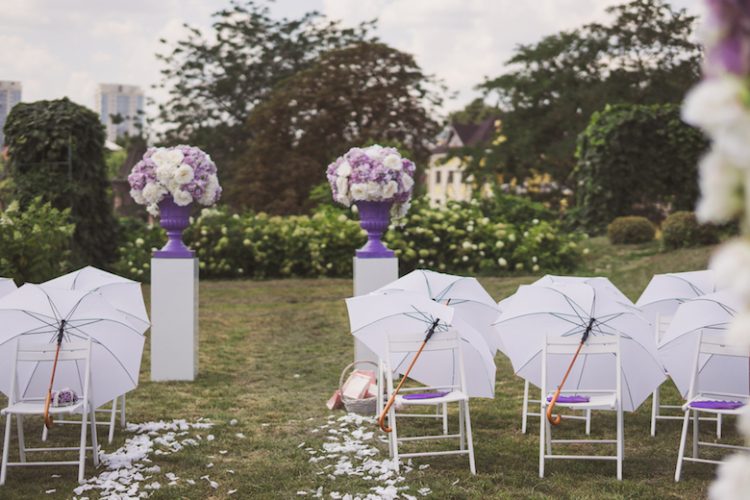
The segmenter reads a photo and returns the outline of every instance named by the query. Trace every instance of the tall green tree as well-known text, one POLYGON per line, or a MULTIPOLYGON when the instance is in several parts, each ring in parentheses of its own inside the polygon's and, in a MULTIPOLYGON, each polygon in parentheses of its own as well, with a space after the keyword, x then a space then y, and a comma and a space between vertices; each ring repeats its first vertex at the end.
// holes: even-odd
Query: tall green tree
POLYGON ((612 21, 605 24, 594 23, 545 37, 539 43, 518 46, 508 63, 510 70, 502 75, 486 81, 479 86, 490 104, 500 109, 506 141, 478 154, 485 157, 487 163, 510 175, 525 176, 532 170, 552 173, 558 180, 566 180, 575 163, 574 154, 577 135, 586 127, 592 113, 610 104, 626 103, 641 104, 672 103, 680 102, 699 75, 701 49, 691 39, 695 18, 682 10, 674 10, 663 0, 634 0, 608 9, 612 21))
POLYGON ((16 104, 9 115, 4 128, 9 159, 9 168, 14 196, 25 207, 39 196, 59 209, 70 209, 71 220, 75 223, 73 260, 75 264, 89 264, 103 267, 113 260, 116 248, 116 222, 113 215, 104 151, 105 133, 96 113, 67 99, 16 104))
POLYGON ((229 7, 214 13, 212 28, 205 32, 185 24, 187 35, 173 45, 165 41, 165 52, 157 56, 163 63, 161 82, 156 86, 167 91, 168 99, 159 106, 159 119, 168 126, 161 140, 168 144, 189 142, 208 151, 224 171, 236 153, 258 130, 245 126, 252 109, 267 99, 272 88, 285 79, 310 66, 321 53, 369 38, 372 23, 365 23, 353 28, 345 28, 316 12, 310 12, 297 19, 273 19, 267 6, 255 1, 232 1, 229 7))
POLYGON ((315 63, 280 83, 261 104, 254 109, 245 126, 249 140, 243 154, 238 157, 233 180, 224 192, 232 205, 277 213, 297 213, 311 207, 310 190, 323 180, 326 165, 353 146, 361 146, 372 141, 400 145, 413 154, 416 161, 425 161, 429 153, 425 143, 438 132, 438 124, 430 117, 441 102, 441 86, 424 74, 412 56, 380 43, 363 42, 322 54, 315 63))

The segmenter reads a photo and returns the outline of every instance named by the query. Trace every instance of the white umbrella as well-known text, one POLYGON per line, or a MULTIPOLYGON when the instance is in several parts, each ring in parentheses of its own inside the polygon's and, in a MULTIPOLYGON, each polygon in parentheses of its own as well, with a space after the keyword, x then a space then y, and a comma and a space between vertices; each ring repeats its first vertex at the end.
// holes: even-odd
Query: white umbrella
MULTIPOLYGON (((495 367, 494 360, 482 335, 461 320, 456 320, 453 308, 438 303, 419 294, 408 292, 381 295, 372 294, 346 299, 352 334, 362 342, 380 358, 385 359, 387 355, 387 336, 409 333, 426 333, 435 321, 439 319, 434 338, 452 328, 458 331, 463 342, 462 347, 469 395, 473 397, 494 397, 495 367)), ((409 375, 413 379, 427 385, 442 386, 454 384, 459 374, 457 360, 445 356, 445 352, 430 352, 422 354, 409 375)), ((408 367, 413 356, 402 356, 389 360, 394 372, 403 373, 408 367)))
MULTIPOLYGON (((581 338, 587 329, 595 336, 621 334, 623 393, 623 410, 634 411, 666 377, 656 356, 656 346, 648 323, 636 309, 618 300, 613 293, 595 288, 582 282, 565 284, 548 284, 522 285, 504 309, 499 321, 495 324, 496 330, 517 374, 537 386, 541 386, 541 355, 548 336, 555 336, 581 338)), ((571 371, 565 389, 596 390, 615 388, 614 359, 598 355, 581 355, 571 371)), ((548 366, 548 386, 554 387, 559 384, 571 360, 570 355, 550 356, 548 366)))
MULTIPOLYGON (((45 289, 37 285, 26 284, 0 300, 0 366, 10 367, 15 353, 17 342, 42 343, 56 344, 59 329, 63 328, 64 340, 92 339, 91 371, 92 375, 91 393, 93 406, 97 407, 131 390, 137 386, 145 337, 132 327, 123 315, 95 292, 75 291, 51 288, 45 289)), ((39 362, 34 365, 25 362, 23 367, 19 366, 18 381, 19 394, 22 398, 45 397, 48 386, 52 367, 52 362, 39 362)), ((77 361, 62 361, 58 363, 55 379, 57 388, 68 387, 79 394, 83 393, 84 371, 77 361)), ((0 372, 0 391, 9 396, 12 373, 7 369, 0 372)))
POLYGON ((627 305, 633 305, 632 301, 613 284, 609 279, 602 277, 590 277, 568 276, 546 275, 531 284, 533 285, 572 284, 581 283, 589 285, 593 288, 600 294, 611 295, 613 299, 627 305))
MULTIPOLYGON (((663 338, 658 351, 660 358, 683 397, 687 397, 700 335, 721 339, 725 337, 727 328, 738 310, 742 309, 742 300, 728 289, 686 301, 679 306, 663 338)), ((701 392, 720 392, 742 394, 750 394, 750 360, 732 356, 702 355, 699 361, 701 392)))
POLYGON ((697 297, 715 292, 717 290, 714 271, 709 270, 689 272, 658 274, 653 277, 635 304, 653 324, 656 319, 657 315, 666 316, 674 315, 679 305, 686 301, 697 297))
POLYGON ((58 288, 71 290, 92 291, 98 293, 118 310, 125 314, 130 322, 140 333, 144 333, 149 328, 150 324, 144 301, 140 283, 90 266, 77 270, 39 285, 45 289, 58 288))
POLYGON ((372 292, 376 294, 383 294, 405 292, 414 292, 433 300, 450 306, 455 309, 455 317, 460 319, 467 323, 484 336, 494 355, 500 346, 496 345, 496 339, 491 324, 497 320, 500 310, 494 300, 476 279, 471 277, 465 277, 425 270, 416 270, 372 292))
POLYGON ((16 290, 17 286, 13 280, 9 278, 0 278, 0 298, 16 290))

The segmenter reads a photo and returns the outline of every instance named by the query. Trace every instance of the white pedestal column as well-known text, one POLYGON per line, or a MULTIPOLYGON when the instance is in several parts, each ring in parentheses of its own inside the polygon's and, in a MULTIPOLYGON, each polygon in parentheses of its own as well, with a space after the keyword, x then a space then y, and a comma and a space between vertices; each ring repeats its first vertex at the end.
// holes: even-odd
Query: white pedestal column
MULTIPOLYGON (((398 279, 398 259, 394 257, 392 258, 367 258, 363 259, 355 257, 353 259, 353 295, 356 296, 369 293, 389 283, 398 279)), ((355 338, 355 346, 354 353, 355 361, 372 361, 377 363, 378 359, 377 355, 369 349, 362 343, 355 338)))
POLYGON ((151 258, 151 381, 193 381, 198 373, 198 305, 199 273, 198 258, 151 258))

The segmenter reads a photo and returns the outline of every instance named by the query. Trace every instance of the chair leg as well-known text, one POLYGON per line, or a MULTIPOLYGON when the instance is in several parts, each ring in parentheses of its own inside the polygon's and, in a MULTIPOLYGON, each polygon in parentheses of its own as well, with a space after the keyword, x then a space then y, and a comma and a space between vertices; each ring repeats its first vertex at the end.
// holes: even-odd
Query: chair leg
POLYGON ((474 452, 472 431, 470 414, 469 405, 469 401, 464 401, 463 404, 465 408, 465 415, 466 437, 468 444, 469 458, 470 470, 473 475, 476 475, 476 468, 474 452))
POLYGON ((689 416, 690 410, 685 411, 685 412, 681 434, 680 444, 678 452, 678 456, 675 474, 675 482, 679 482, 680 480, 684 454, 686 443, 687 432, 689 423, 689 416))
POLYGON ((17 433, 19 453, 19 461, 25 464, 26 460, 26 454, 25 439, 23 425, 23 418, 20 414, 16 416, 17 429, 17 433))
POLYGON ((539 455, 539 477, 544 478, 545 457, 546 437, 546 426, 544 420, 545 411, 543 402, 541 406, 540 417, 540 428, 539 455))
POLYGON ((659 408, 660 402, 659 391, 659 387, 653 392, 652 399, 651 426, 651 436, 654 437, 656 432, 656 422, 659 415, 659 408))
POLYGON ((521 430, 524 435, 527 431, 528 408, 529 390, 529 382, 525 380, 524 387, 524 392, 522 414, 522 425, 521 430))
POLYGON ((89 412, 87 406, 84 406, 84 409, 82 413, 81 428, 80 444, 79 461, 79 466, 78 483, 84 483, 85 459, 86 448, 87 428, 87 418, 89 412))
POLYGON ((392 430, 391 435, 392 444, 393 452, 392 456, 396 473, 399 473, 400 469, 398 447, 397 425, 395 415, 395 410, 391 407, 390 414, 391 412, 389 424, 392 430))
POLYGON ((6 416, 6 423, 3 446, 2 457, 2 462, 0 465, 0 486, 4 485, 6 477, 9 451, 10 443, 11 419, 11 415, 9 412, 6 416))
POLYGON ((617 415, 617 479, 622 481, 622 473, 624 454, 624 439, 623 416, 622 408, 618 404, 617 415))
POLYGON ((590 409, 589 409, 587 410, 586 410, 585 431, 585 435, 590 435, 591 429, 591 419, 592 413, 590 409))
MULTIPOLYGON (((90 415, 91 419, 91 428, 92 452, 93 463, 96 468, 99 464, 99 459, 98 440, 96 420, 96 410, 92 407, 90 415)), ((110 437, 115 426, 111 425, 110 430, 110 437)), ((111 423, 114 424, 114 422, 111 423)))
POLYGON ((443 430, 443 434, 446 435, 448 434, 448 412, 447 403, 443 403, 442 406, 442 416, 443 430))
POLYGON ((121 397, 122 403, 121 401, 120 423, 121 427, 124 428, 126 427, 126 396, 124 393, 121 397))
POLYGON ((722 416, 721 414, 717 414, 716 431, 716 433, 717 439, 721 439, 722 435, 722 416))
POLYGON ((699 450, 698 451, 699 445, 698 446, 699 438, 699 420, 700 420, 698 411, 693 410, 693 439, 692 448, 693 446, 692 454, 693 458, 698 458, 699 450))
POLYGON ((43 442, 46 442, 47 440, 48 434, 48 430, 45 424, 42 427, 42 436, 41 438, 43 442))
POLYGON ((546 416, 545 415, 544 424, 546 427, 546 443, 547 455, 552 455, 552 427, 550 423, 546 418, 546 416))
POLYGON ((117 414, 117 405, 118 399, 117 397, 112 400, 112 405, 110 418, 110 422, 108 438, 108 443, 111 444, 113 440, 116 420, 117 414))
POLYGON ((465 450, 466 448, 465 422, 466 418, 463 404, 459 403, 459 440, 460 450, 465 450))

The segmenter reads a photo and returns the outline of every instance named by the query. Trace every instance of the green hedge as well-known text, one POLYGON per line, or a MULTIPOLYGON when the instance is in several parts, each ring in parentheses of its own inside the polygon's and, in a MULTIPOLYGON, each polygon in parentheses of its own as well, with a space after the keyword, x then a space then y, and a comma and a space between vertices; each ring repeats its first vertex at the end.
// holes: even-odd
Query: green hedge
POLYGON ((608 238, 612 244, 634 244, 650 242, 655 238, 655 227, 646 217, 637 216, 616 217, 608 226, 607 231, 608 238))
POLYGON ((719 230, 716 226, 709 224, 699 224, 694 213, 685 211, 680 211, 670 215, 664 221, 662 225, 662 235, 664 246, 669 249, 683 248, 709 245, 718 243, 719 239, 719 230))
MULTIPOLYGON (((263 213, 230 214, 225 209, 204 209, 185 232, 185 242, 198 253, 203 278, 235 278, 316 277, 321 276, 342 277, 351 276, 354 251, 365 243, 366 235, 360 228, 355 214, 327 206, 310 216, 269 216, 263 213)), ((385 236, 385 243, 398 254, 402 273, 421 267, 456 273, 501 274, 520 271, 540 272, 566 272, 576 267, 581 257, 579 242, 581 235, 562 233, 554 222, 532 219, 522 225, 507 223, 497 214, 486 215, 479 203, 451 203, 444 209, 431 209, 424 200, 416 200, 402 227, 392 226, 385 236)), ((150 227, 129 219, 122 224, 122 232, 125 243, 119 248, 119 257, 114 267, 116 272, 140 280, 148 280, 151 251, 164 245, 165 235, 159 227, 150 227)))

